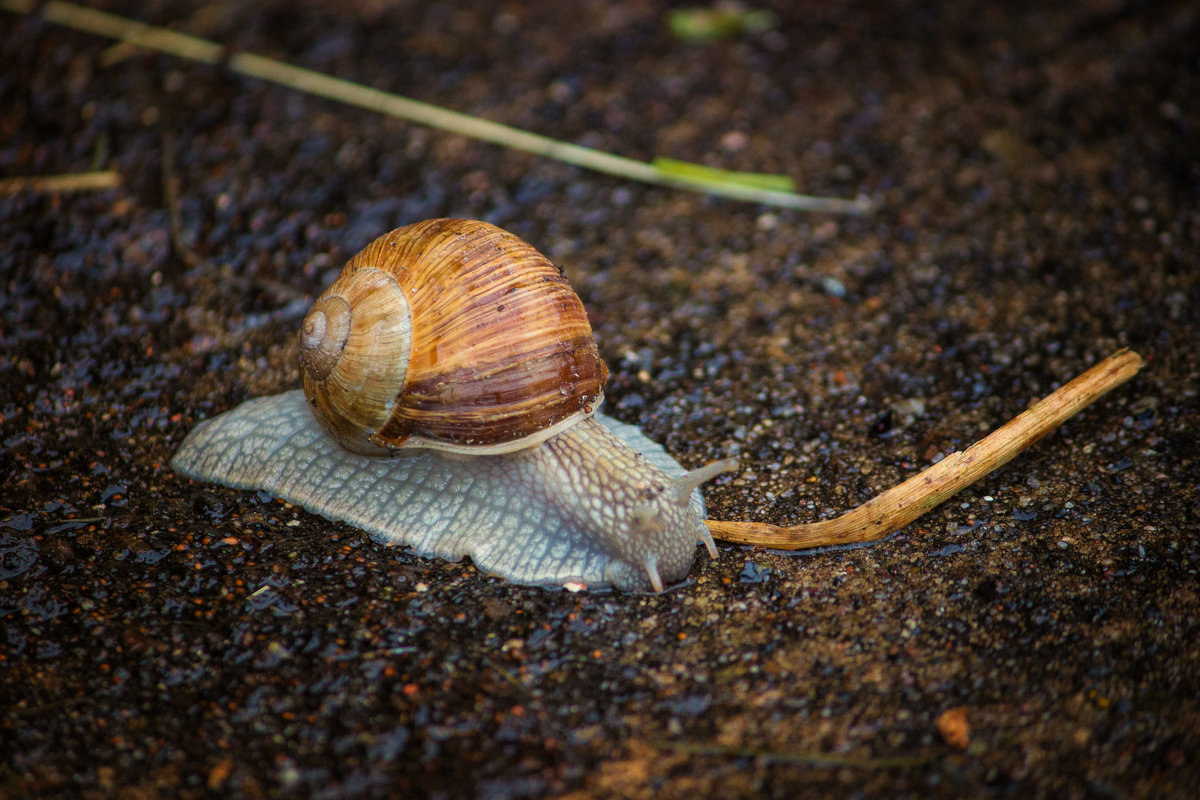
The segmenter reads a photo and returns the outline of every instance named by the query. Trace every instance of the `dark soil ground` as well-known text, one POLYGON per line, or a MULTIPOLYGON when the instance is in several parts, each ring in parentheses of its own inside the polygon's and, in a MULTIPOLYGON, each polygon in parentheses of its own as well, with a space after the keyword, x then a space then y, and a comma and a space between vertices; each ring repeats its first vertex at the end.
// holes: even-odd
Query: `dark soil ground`
POLYGON ((0 795, 8 797, 296 796, 337 797, 1196 797, 1200 787, 1200 355, 1200 9, 1194 2, 781 4, 775 30, 700 46, 672 38, 660 3, 365 3, 104 4, 129 16, 606 151, 791 175, 809 193, 876 198, 876 214, 851 219, 784 211, 625 182, 367 113, 12 13, 0 11, 0 178, 116 169, 122 187, 95 193, 27 192, 0 197, 0 795), (431 216, 477 216, 513 230, 562 264, 586 303, 609 368, 608 410, 641 426, 689 466, 737 454, 743 470, 706 488, 713 517, 805 522, 848 508, 981 436, 1118 347, 1134 346, 1148 361, 1143 373, 1013 462, 883 544, 796 557, 724 545, 716 562, 700 554, 687 584, 659 596, 557 592, 513 586, 462 564, 425 559, 260 495, 187 482, 164 465, 194 423, 251 397, 294 387, 298 319, 347 256, 387 229, 431 216))

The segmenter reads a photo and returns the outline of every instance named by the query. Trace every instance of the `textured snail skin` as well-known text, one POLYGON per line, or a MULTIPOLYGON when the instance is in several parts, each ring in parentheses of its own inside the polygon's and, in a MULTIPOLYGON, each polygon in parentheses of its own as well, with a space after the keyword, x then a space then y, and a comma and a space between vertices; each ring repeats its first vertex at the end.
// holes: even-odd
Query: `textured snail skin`
POLYGON ((244 489, 260 489, 330 519, 344 521, 388 540, 410 545, 418 554, 456 560, 467 554, 481 570, 521 584, 611 586, 626 590, 660 589, 687 576, 698 542, 704 542, 713 556, 717 551, 702 520, 705 510, 698 484, 733 465, 721 461, 685 476, 685 470, 636 428, 597 414, 536 447, 509 454, 468 457, 426 450, 391 459, 368 458, 339 447, 315 420, 300 390, 251 401, 196 426, 170 464, 187 477, 244 489))

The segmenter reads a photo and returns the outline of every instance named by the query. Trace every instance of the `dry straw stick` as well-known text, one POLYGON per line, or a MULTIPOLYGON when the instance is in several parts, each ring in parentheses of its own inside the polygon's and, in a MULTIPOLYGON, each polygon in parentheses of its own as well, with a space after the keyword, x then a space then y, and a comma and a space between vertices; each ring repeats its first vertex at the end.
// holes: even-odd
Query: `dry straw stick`
POLYGON ((47 193, 81 191, 96 191, 119 187, 121 183, 120 174, 110 170, 54 175, 17 177, 0 179, 0 196, 25 192, 36 192, 47 193))
POLYGON ((837 518, 787 527, 764 523, 708 520, 707 525, 715 538, 729 542, 792 550, 877 541, 904 527, 966 487, 1009 461, 1072 416, 1135 375, 1143 364, 1141 357, 1128 348, 1113 354, 966 450, 953 453, 924 471, 837 518))
MULTIPOLYGON (((70 3, 55 1, 46 3, 39 11, 44 19, 57 24, 205 64, 220 65, 237 74, 289 87, 306 93, 603 173, 636 181, 703 192, 734 199, 796 209, 859 215, 871 210, 870 201, 817 197, 762 187, 736 179, 737 174, 700 168, 688 171, 669 164, 664 167, 584 147, 457 112, 250 53, 229 51, 217 43, 70 3)), ((0 0, 0 9, 21 13, 32 13, 38 8, 29 0, 0 0)))

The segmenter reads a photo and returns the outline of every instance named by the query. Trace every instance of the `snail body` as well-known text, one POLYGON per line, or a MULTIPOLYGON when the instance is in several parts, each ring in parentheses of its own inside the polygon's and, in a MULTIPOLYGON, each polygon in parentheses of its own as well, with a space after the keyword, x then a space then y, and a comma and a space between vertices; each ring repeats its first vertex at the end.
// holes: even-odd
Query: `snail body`
POLYGON ((698 486, 734 465, 725 460, 688 473, 638 430, 597 413, 608 371, 600 358, 581 302, 554 265, 521 239, 485 222, 431 219, 384 234, 353 258, 307 314, 300 336, 303 390, 253 400, 195 427, 170 464, 185 476, 235 487, 264 490, 328 518, 341 520, 425 554, 455 560, 468 554, 480 569, 519 583, 659 590, 687 575, 698 541, 716 555, 698 486))

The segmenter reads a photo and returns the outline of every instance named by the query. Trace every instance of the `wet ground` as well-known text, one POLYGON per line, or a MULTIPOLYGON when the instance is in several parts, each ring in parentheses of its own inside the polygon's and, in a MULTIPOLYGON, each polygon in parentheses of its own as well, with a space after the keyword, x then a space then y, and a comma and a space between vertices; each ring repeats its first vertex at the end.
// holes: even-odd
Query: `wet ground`
POLYGON ((775 30, 705 45, 675 41, 658 4, 425 4, 113 4, 133 17, 571 141, 642 159, 663 155, 734 169, 790 174, 807 193, 875 197, 881 210, 861 220, 808 215, 631 184, 381 117, 0 11, 0 178, 116 169, 123 186, 106 191, 0 196, 0 708, 0 796, 17 797, 267 796, 598 797, 1195 797, 1200 783, 1200 402, 1200 104, 1200 11, 1193 2, 1087 4, 845 3, 782 10, 775 30), (744 469, 708 486, 712 516, 798 523, 847 509, 978 437, 1120 346, 1134 346, 1148 361, 1143 373, 1005 468, 877 547, 796 557, 724 545, 716 562, 700 554, 687 584, 659 596, 555 592, 512 586, 460 564, 424 559, 260 495, 187 482, 164 466, 192 424, 250 397, 294 387, 295 330, 307 304, 345 259, 377 234, 419 218, 477 216, 514 230, 563 265, 588 307, 611 374, 608 408, 661 441, 688 466, 736 454, 744 469))

